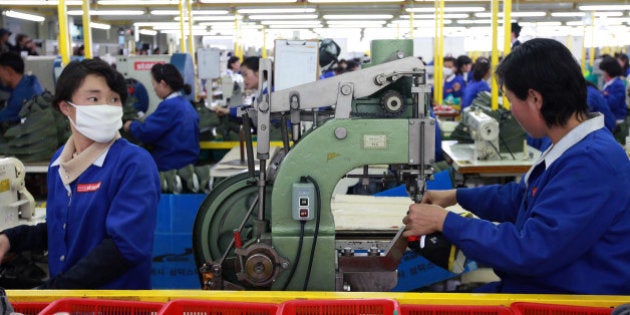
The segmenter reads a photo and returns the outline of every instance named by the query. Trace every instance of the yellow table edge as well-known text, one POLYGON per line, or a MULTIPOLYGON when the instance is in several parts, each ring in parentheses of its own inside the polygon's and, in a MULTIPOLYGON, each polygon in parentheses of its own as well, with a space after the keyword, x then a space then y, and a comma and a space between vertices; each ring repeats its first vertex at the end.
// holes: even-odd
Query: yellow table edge
MULTIPOLYGON (((240 141, 200 141, 200 148, 203 149, 230 149, 234 147, 236 147, 240 145, 240 141)), ((270 144, 272 146, 282 147, 283 145, 282 141, 271 141, 270 144)), ((254 147, 256 144, 256 142, 253 142, 254 147)))
POLYGON ((487 294, 465 293, 409 293, 387 292, 319 292, 311 291, 307 292, 289 291, 213 291, 191 290, 5 290, 10 302, 51 302, 65 297, 107 299, 156 302, 165 302, 175 299, 189 299, 278 303, 289 300, 300 299, 355 299, 386 298, 395 299, 401 304, 459 305, 500 305, 507 306, 515 302, 528 302, 582 306, 613 307, 630 302, 630 296, 592 295, 556 295, 534 294, 487 294))

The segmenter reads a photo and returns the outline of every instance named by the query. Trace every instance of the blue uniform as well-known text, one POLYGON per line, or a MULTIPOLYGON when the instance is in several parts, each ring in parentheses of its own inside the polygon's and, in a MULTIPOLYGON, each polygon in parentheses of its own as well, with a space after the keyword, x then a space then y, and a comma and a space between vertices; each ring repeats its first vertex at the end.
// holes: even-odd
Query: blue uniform
POLYGON ((616 120, 614 115, 610 109, 605 99, 600 91, 594 86, 588 85, 587 88, 587 104, 590 112, 599 112, 604 115, 605 125, 611 132, 615 131, 616 124, 616 120))
POLYGON ((602 116, 598 115, 579 125, 542 155, 540 159, 518 183, 457 190, 457 202, 484 220, 469 219, 449 212, 444 223, 443 234, 469 257, 493 268, 502 281, 482 286, 479 291, 515 293, 564 293, 587 294, 630 294, 630 207, 630 194, 626 191, 630 185, 630 160, 609 131, 605 130, 602 116))
POLYGON ((464 88, 466 84, 462 76, 456 75, 453 78, 449 77, 444 82, 443 90, 443 94, 445 98, 450 94, 454 97, 456 98, 460 98, 462 97, 464 88), (457 82, 461 88, 457 91, 455 91, 454 87, 457 82))
POLYGON ((157 208, 161 188, 157 168, 147 152, 123 139, 119 139, 74 181, 67 186, 60 179, 58 158, 63 148, 54 155, 47 177, 48 193, 46 215, 46 222, 34 226, 24 225, 3 231, 10 240, 11 250, 17 252, 34 249, 48 249, 48 264, 50 279, 41 287, 51 289, 150 289, 151 268, 154 233, 157 217, 157 208))
POLYGON ((174 93, 162 101, 154 112, 147 117, 144 123, 134 120, 130 126, 130 131, 133 136, 142 142, 153 146, 151 153, 160 171, 165 171, 182 168, 187 165, 196 163, 200 152, 199 139, 199 116, 191 104, 185 97, 178 93, 174 93))
POLYGON ((4 109, 0 110, 0 123, 5 122, 16 123, 20 121, 19 114, 25 101, 31 100, 34 96, 39 95, 44 91, 36 76, 24 75, 16 87, 11 92, 11 94, 4 109))
POLYGON ((625 120, 628 111, 625 102, 625 86, 621 79, 617 78, 614 78, 607 82, 604 87, 603 90, 604 97, 615 117, 618 122, 625 120))
POLYGON ((473 101, 477 96, 480 92, 487 91, 491 91, 490 86, 485 81, 482 80, 478 81, 474 81, 470 83, 464 88, 462 100, 461 105, 462 112, 466 107, 470 106, 473 101))

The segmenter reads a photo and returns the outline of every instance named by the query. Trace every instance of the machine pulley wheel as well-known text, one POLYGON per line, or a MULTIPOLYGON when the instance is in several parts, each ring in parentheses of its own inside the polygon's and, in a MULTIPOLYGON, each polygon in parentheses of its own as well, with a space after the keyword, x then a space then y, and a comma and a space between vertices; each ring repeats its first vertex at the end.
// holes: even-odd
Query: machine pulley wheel
POLYGON ((385 112, 390 113, 402 113, 405 109, 406 106, 404 97, 398 91, 392 90, 388 90, 381 98, 381 106, 385 112))
MULTIPOLYGON (((257 202, 258 188, 250 176, 246 173, 242 173, 223 180, 217 184, 199 207, 193 229, 193 250, 197 269, 207 262, 220 260, 228 249, 229 251, 225 262, 234 261, 236 256, 233 248, 228 247, 233 238, 233 233, 245 219, 245 224, 241 232, 241 239, 245 245, 252 240, 254 232, 254 221, 257 217, 258 205, 254 205, 254 211, 247 217, 248 210, 253 204, 257 202)), ((223 276, 225 280, 239 284, 237 277, 234 263, 223 263, 223 276)), ((270 196, 271 188, 267 188, 266 202, 270 202, 270 196)))

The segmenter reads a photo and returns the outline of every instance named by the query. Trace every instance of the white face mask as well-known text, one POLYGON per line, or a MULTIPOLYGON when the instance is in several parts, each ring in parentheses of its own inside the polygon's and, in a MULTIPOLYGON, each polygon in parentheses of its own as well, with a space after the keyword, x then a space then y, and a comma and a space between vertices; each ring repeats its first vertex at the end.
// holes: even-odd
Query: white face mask
POLYGON ((453 68, 449 68, 445 67, 443 69, 443 74, 444 78, 448 78, 450 76, 454 73, 452 69, 453 68))
POLYGON ((69 119, 76 130, 86 137, 96 142, 103 143, 109 142, 115 137, 117 132, 122 126, 122 119, 123 111, 122 106, 110 105, 90 105, 78 106, 70 102, 66 102, 76 109, 76 123, 69 119))

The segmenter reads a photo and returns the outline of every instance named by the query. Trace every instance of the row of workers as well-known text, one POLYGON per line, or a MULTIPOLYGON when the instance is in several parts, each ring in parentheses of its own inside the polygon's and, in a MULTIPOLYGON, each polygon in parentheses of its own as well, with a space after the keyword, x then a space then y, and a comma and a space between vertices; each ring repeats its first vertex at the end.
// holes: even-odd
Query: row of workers
MULTIPOLYGON (((605 127, 602 115, 588 113, 586 83, 579 66, 565 46, 551 39, 534 39, 523 43, 501 62, 496 73, 512 107, 512 113, 528 134, 536 138, 549 137, 553 143, 519 182, 473 188, 427 192, 421 203, 412 204, 403 220, 406 227, 405 236, 426 235, 439 231, 470 258, 493 268, 502 280, 479 288, 482 292, 534 293, 630 294, 630 195, 626 192, 630 184, 630 159, 605 127), (465 218, 447 211, 445 207, 456 203, 476 214, 478 218, 465 218)), ((49 255, 50 279, 40 288, 91 289, 150 289, 151 253, 160 188, 158 169, 147 151, 118 136, 122 112, 120 108, 128 94, 122 76, 103 61, 89 59, 71 63, 63 70, 56 87, 53 105, 71 121, 72 134, 69 140, 53 157, 48 174, 47 222, 34 226, 21 226, 3 231, 0 235, 0 257, 10 251, 47 248, 49 255), (103 112, 89 129, 81 128, 85 113, 103 112)))

